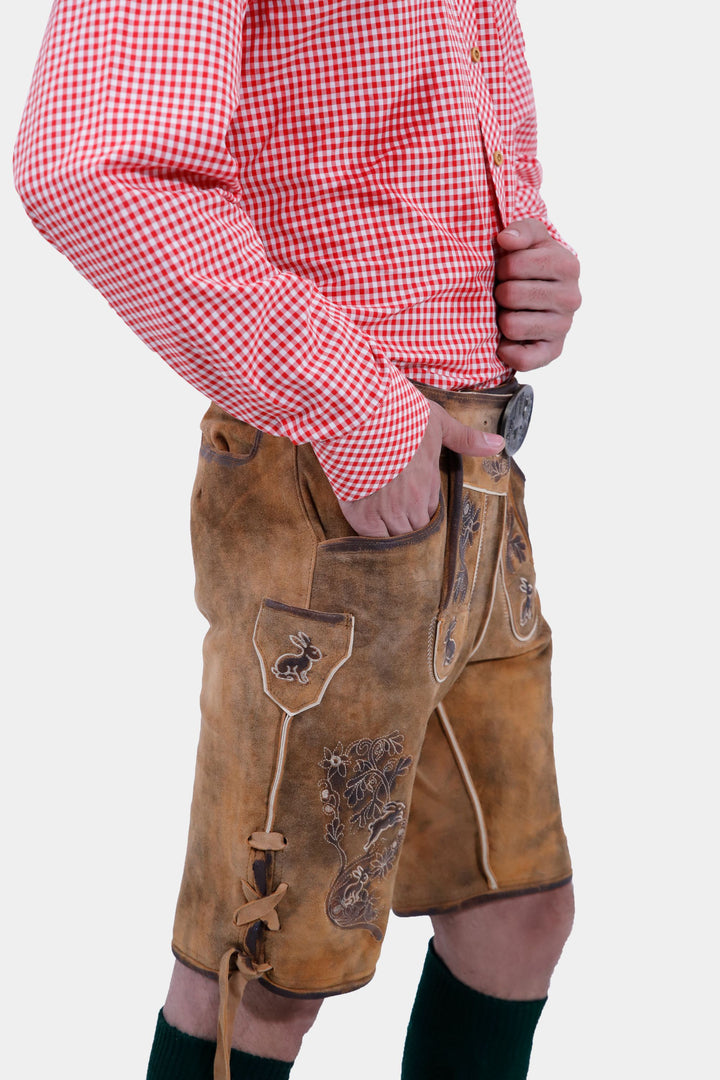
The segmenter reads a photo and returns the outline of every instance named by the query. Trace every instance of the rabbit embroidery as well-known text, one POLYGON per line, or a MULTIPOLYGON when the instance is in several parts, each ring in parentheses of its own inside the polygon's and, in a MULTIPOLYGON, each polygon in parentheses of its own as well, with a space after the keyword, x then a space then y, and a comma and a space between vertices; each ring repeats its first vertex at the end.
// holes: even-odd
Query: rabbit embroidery
POLYGON ((296 681, 303 684, 308 684, 308 674, 314 662, 318 661, 323 658, 321 651, 311 643, 309 636, 305 632, 300 632, 296 635, 289 635, 291 643, 301 651, 297 653, 290 653, 282 654, 276 661, 271 670, 276 677, 285 681, 296 681))

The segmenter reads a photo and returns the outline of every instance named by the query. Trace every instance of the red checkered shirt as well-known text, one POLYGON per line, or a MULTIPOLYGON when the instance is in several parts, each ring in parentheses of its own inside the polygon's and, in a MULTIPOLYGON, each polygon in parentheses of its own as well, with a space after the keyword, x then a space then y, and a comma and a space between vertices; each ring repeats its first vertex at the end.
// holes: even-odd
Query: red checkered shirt
POLYGON ((353 499, 369 494, 397 475, 414 454, 427 424, 427 402, 409 379, 447 388, 500 384, 510 373, 497 357, 493 237, 510 220, 533 216, 549 224, 539 189, 533 96, 514 0, 106 0, 56 0, 39 55, 16 148, 16 184, 36 227, 96 286, 134 331, 188 381, 232 414, 270 433, 311 443, 338 497, 353 499))

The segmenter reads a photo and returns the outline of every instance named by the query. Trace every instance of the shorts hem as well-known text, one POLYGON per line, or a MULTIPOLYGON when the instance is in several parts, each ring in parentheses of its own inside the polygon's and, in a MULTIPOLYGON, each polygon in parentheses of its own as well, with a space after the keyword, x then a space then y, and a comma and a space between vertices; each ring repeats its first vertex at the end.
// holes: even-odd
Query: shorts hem
POLYGON ((499 899, 506 899, 535 894, 552 890, 568 884, 572 881, 574 875, 570 874, 554 881, 516 888, 503 888, 480 894, 475 894, 460 900, 450 900, 437 905, 400 909, 393 906, 392 910, 396 916, 403 918, 446 913, 452 911, 457 911, 474 906, 478 904, 499 899))
MULTIPOLYGON (((282 987, 262 977, 257 980, 263 987, 280 996, 289 998, 312 999, 320 999, 352 992, 368 984, 374 976, 375 968, 370 973, 361 976, 355 980, 325 989, 307 990, 282 987)), ((188 956, 173 942, 172 952, 176 959, 191 970, 217 981, 218 977, 218 971, 188 956)))
POLYGON ((258 980, 262 986, 281 997, 303 999, 321 999, 349 993, 361 988, 369 983, 375 974, 374 970, 370 974, 354 981, 340 986, 321 990, 304 990, 290 989, 276 985, 263 978, 258 980))

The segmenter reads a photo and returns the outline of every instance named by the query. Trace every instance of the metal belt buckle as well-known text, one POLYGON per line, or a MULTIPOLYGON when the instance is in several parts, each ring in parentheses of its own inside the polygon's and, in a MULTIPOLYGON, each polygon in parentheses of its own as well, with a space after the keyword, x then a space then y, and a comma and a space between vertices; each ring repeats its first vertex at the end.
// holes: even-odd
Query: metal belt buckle
POLYGON ((510 457, 514 456, 521 446, 526 436, 532 413, 534 394, 532 387, 528 385, 522 385, 508 403, 504 410, 499 423, 499 432, 505 440, 505 452, 510 457))

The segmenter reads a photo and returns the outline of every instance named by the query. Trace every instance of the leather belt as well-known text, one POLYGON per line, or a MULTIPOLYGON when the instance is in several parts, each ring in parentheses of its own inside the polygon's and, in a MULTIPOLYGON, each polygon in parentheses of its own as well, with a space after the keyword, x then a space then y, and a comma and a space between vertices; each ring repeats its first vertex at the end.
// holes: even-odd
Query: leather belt
POLYGON ((443 406, 455 418, 471 427, 501 434, 505 440, 505 453, 510 457, 514 456, 520 448, 527 434, 532 413, 534 394, 531 386, 519 383, 513 378, 498 387, 479 390, 447 390, 416 382, 414 384, 425 396, 443 406))

